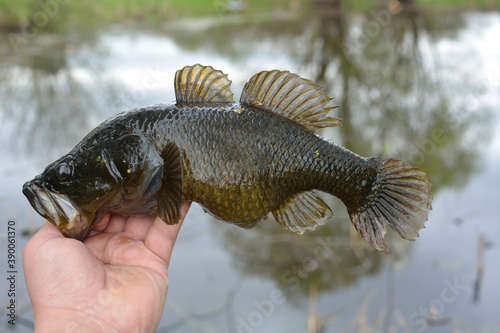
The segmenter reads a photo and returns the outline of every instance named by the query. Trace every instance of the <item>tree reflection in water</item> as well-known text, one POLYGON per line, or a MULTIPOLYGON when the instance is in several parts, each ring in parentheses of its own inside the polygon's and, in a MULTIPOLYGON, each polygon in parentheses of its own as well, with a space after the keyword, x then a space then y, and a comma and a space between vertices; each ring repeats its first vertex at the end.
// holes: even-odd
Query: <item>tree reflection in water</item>
MULTIPOLYGON (((311 68, 311 79, 322 85, 331 96, 335 96, 339 107, 333 113, 343 119, 343 127, 325 130, 324 136, 337 138, 341 145, 364 156, 380 155, 398 157, 424 169, 432 180, 434 193, 445 187, 463 185, 480 165, 481 144, 489 137, 484 130, 489 115, 475 112, 466 105, 456 103, 457 95, 448 85, 449 81, 435 74, 440 63, 427 63, 428 58, 432 59, 435 43, 445 36, 453 35, 462 28, 463 20, 458 16, 453 20, 441 20, 421 11, 410 2, 401 2, 396 14, 384 8, 362 17, 347 16, 341 11, 339 1, 320 1, 316 16, 305 24, 311 32, 300 56, 294 55, 304 67, 311 68), (385 23, 374 18, 374 14, 384 15, 385 23), (364 29, 375 29, 369 36, 364 29)), ((359 278, 378 273, 386 261, 391 266, 407 259, 411 250, 410 244, 389 232, 389 256, 375 252, 364 243, 351 226, 344 206, 335 199, 330 199, 336 215, 334 220, 312 232, 299 236, 283 231, 274 222, 263 222, 255 229, 248 232, 224 228, 222 239, 234 257, 235 265, 246 274, 271 278, 291 301, 303 298, 304 294, 315 299, 317 293, 335 290, 355 283, 359 278)), ((380 314, 385 311, 384 327, 386 331, 392 326, 390 302, 379 307, 380 314)), ((461 75, 466 76, 468 68, 461 75)))
POLYGON ((66 152, 84 136, 99 121, 116 112, 116 106, 119 100, 119 85, 101 77, 103 52, 91 36, 86 39, 81 36, 76 41, 69 37, 47 35, 38 37, 25 46, 23 52, 10 54, 0 70, 0 96, 2 103, 0 110, 1 122, 0 126, 9 149, 16 150, 42 159, 45 164, 66 152), (92 48, 90 52, 85 51, 88 47, 92 48))
MULTIPOLYGON (((292 60, 300 70, 295 71, 321 84, 339 106, 333 113, 343 119, 343 126, 326 130, 321 134, 363 156, 382 155, 400 158, 424 169, 432 180, 434 194, 444 188, 463 185, 480 166, 481 147, 486 141, 489 129, 487 112, 475 112, 466 98, 475 95, 469 91, 460 94, 471 70, 455 59, 441 59, 435 49, 437 42, 455 38, 464 27, 464 20, 459 13, 452 16, 437 17, 401 0, 399 8, 379 8, 365 15, 343 13, 338 1, 320 1, 314 14, 294 19, 281 15, 270 21, 242 21, 228 29, 228 23, 222 20, 206 31, 196 32, 166 28, 147 33, 165 35, 188 54, 201 50, 238 64, 246 57, 255 57, 266 42, 292 60), (453 68, 452 80, 440 72, 441 68, 453 68)), ((79 37, 78 41, 63 39, 56 41, 37 38, 21 55, 10 55, 0 70, 0 128, 6 143, 12 151, 22 150, 48 162, 58 157, 85 135, 97 122, 120 110, 120 97, 127 93, 126 88, 103 77, 106 46, 100 45, 96 37, 79 37)), ((221 239, 238 270, 247 276, 257 276, 274 282, 292 304, 298 304, 310 296, 312 305, 321 295, 343 288, 409 259, 413 247, 390 232, 387 236, 390 252, 388 256, 372 250, 351 227, 345 207, 333 197, 324 196, 336 215, 334 219, 317 230, 300 236, 284 231, 273 221, 265 221, 252 231, 223 227, 219 221, 213 225, 214 234, 221 239)), ((390 314, 391 307, 390 303, 373 306, 376 311, 390 314)), ((252 68, 265 69, 265 64, 248 61, 252 68)), ((384 323, 386 332, 393 323, 387 319, 384 323)), ((468 82, 466 89, 475 90, 474 82, 468 82)))

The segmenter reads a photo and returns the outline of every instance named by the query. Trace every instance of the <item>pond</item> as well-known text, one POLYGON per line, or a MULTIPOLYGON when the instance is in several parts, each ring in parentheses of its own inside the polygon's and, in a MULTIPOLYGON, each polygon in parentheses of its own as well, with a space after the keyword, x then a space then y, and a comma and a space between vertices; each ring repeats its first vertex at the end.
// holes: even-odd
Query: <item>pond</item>
MULTIPOLYGON (((30 235, 44 223, 21 193, 22 183, 41 172, 47 164, 70 150, 89 130, 111 115, 140 106, 174 102, 173 79, 175 71, 188 64, 202 63, 228 73, 236 99, 250 76, 264 69, 286 69, 319 83, 339 107, 332 112, 343 120, 343 127, 322 130, 321 135, 363 156, 383 155, 400 158, 424 169, 433 181, 433 210, 417 242, 407 242, 388 232, 389 254, 379 253, 365 244, 351 225, 345 208, 336 198, 324 196, 336 214, 333 220, 315 231, 300 236, 284 231, 275 222, 265 222, 248 231, 215 220, 194 204, 182 228, 170 267, 170 287, 164 314, 157 332, 500 332, 500 276, 500 76, 499 12, 443 12, 375 10, 366 14, 341 14, 321 8, 307 15, 294 12, 269 15, 225 14, 209 18, 181 19, 154 26, 111 26, 84 34, 38 34, 25 43, 14 44, 10 34, 0 35, 0 120, 2 163, 0 167, 1 275, 6 276, 7 221, 16 221, 18 258, 30 235)), ((33 316, 18 261, 17 326, 8 325, 5 305, 0 310, 0 331, 31 332, 33 316)), ((2 277, 0 300, 7 305, 7 281, 2 277)))

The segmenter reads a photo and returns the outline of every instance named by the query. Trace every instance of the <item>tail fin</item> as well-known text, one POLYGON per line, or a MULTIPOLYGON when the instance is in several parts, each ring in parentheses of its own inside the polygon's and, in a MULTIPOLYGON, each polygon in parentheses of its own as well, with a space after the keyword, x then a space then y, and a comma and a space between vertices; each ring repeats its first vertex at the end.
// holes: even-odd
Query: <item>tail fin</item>
POLYGON ((423 228, 428 216, 428 212, 431 208, 431 184, 425 172, 402 161, 389 158, 371 157, 371 161, 380 165, 377 178, 372 188, 372 192, 361 206, 349 209, 351 221, 360 234, 371 246, 380 251, 388 251, 384 239, 387 224, 403 238, 407 240, 414 240, 418 235, 419 230, 423 228))

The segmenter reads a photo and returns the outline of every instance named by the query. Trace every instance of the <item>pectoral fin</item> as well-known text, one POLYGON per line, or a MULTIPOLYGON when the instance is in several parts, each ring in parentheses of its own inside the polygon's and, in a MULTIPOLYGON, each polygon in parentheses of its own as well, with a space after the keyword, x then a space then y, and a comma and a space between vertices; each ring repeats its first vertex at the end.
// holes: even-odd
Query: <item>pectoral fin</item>
POLYGON ((180 213, 183 197, 182 174, 182 159, 180 151, 177 145, 173 143, 169 143, 165 147, 161 154, 164 162, 162 184, 158 196, 158 214, 161 219, 168 224, 177 224, 180 217, 180 213))
POLYGON ((272 212, 277 222, 283 227, 288 230, 301 234, 305 231, 309 230, 313 230, 317 227, 324 224, 328 220, 333 217, 333 213, 327 205, 313 192, 303 192, 290 197, 286 200, 277 208, 272 212))

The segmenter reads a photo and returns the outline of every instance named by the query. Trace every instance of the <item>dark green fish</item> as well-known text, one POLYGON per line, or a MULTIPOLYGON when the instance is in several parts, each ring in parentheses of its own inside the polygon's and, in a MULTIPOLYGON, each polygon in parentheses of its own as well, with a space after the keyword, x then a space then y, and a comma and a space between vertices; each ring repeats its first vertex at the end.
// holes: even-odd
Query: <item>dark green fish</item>
POLYGON ((340 125, 340 119, 328 117, 331 98, 322 93, 319 86, 290 72, 274 70, 261 72, 253 76, 245 86, 239 103, 234 102, 227 75, 209 66, 193 65, 178 71, 175 77, 176 104, 152 106, 133 110, 108 119, 92 131, 70 152, 48 166, 43 173, 24 185, 23 191, 36 211, 55 225, 66 236, 82 240, 89 235, 91 227, 109 211, 127 215, 158 214, 168 225, 178 222, 182 200, 191 200, 199 203, 215 217, 245 228, 252 228, 270 212, 284 228, 299 233, 314 229, 332 218, 332 210, 316 195, 315 190, 329 193, 341 199, 347 208, 352 222, 363 238, 378 250, 386 250, 384 236, 387 224, 406 240, 414 240, 427 218, 431 203, 431 183, 423 171, 396 159, 376 157, 364 158, 344 148, 326 141, 314 134, 317 129, 340 125))

